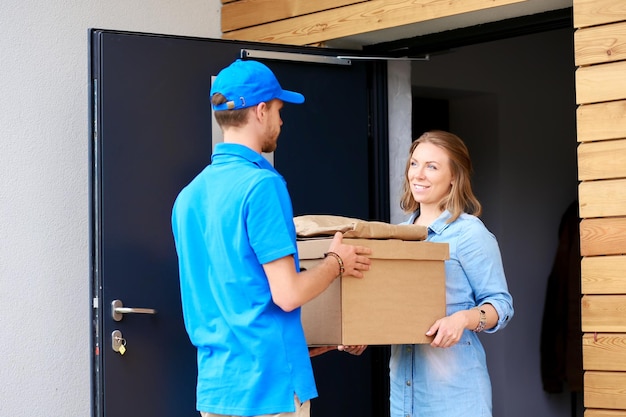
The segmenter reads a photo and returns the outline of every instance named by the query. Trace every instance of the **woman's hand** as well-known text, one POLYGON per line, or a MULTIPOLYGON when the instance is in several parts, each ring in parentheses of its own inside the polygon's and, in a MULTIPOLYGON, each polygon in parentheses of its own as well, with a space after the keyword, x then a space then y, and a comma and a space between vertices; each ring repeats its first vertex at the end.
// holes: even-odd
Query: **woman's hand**
POLYGON ((467 311, 463 310, 437 320, 426 333, 427 336, 436 335, 430 345, 434 347, 438 347, 445 348, 453 346, 459 341, 468 323, 467 311))

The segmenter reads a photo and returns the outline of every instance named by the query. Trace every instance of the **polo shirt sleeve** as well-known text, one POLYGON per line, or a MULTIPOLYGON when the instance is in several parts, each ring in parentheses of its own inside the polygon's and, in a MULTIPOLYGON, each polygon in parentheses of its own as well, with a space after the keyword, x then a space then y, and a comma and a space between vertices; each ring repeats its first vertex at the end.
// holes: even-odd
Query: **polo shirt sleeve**
POLYGON ((261 264, 265 264, 289 255, 295 255, 297 251, 295 229, 293 221, 293 211, 290 197, 283 178, 276 175, 269 175, 263 177, 250 191, 246 206, 246 225, 251 246, 261 264))

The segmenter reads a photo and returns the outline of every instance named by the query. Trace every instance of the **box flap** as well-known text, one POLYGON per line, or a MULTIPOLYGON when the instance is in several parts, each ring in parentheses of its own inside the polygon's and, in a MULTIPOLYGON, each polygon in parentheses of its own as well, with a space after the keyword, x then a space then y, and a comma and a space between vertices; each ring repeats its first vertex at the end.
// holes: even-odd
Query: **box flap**
MULTIPOLYGON (((376 259, 436 260, 445 260, 449 259, 449 245, 446 243, 442 243, 419 241, 405 241, 394 239, 383 240, 371 239, 360 239, 344 238, 343 242, 347 244, 369 247, 373 250, 369 258, 376 259)), ((298 240, 299 259, 318 259, 323 258, 323 254, 328 251, 332 238, 318 238, 314 239, 306 239, 298 240)))

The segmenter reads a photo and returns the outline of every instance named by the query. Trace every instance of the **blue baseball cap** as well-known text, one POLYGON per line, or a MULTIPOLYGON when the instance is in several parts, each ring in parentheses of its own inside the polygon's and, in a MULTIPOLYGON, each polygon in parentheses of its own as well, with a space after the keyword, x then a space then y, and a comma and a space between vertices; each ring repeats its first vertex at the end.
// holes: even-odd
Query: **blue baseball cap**
POLYGON ((273 72, 265 65, 256 61, 238 59, 220 71, 214 81, 210 91, 211 98, 215 93, 220 93, 228 99, 226 103, 212 106, 214 110, 235 110, 254 106, 262 102, 267 102, 273 99, 279 99, 285 102, 298 104, 303 103, 305 99, 303 95, 299 93, 282 89, 273 72))

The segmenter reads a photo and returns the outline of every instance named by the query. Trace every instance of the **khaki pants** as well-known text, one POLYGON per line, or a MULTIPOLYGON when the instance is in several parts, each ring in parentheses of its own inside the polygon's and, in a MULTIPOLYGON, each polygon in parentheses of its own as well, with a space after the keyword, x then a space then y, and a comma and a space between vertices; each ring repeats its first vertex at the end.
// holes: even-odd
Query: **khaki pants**
MULTIPOLYGON (((296 411, 276 414, 269 414, 257 416, 252 417, 310 417, 310 401, 300 404, 299 400, 296 396, 294 399, 296 411)), ((201 417, 240 417, 238 416, 229 416, 211 413, 200 411, 201 417)))

